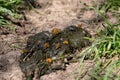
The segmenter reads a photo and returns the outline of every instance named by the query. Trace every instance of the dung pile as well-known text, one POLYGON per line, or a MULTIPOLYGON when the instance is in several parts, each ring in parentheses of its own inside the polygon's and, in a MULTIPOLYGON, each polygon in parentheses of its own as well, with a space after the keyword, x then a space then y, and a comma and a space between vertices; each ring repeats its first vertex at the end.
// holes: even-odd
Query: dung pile
POLYGON ((58 70, 65 70, 66 66, 67 63, 68 65, 73 58, 74 60, 75 51, 78 50, 82 49, 82 48, 87 46, 90 45, 90 42, 84 38, 82 37, 90 37, 90 34, 86 31, 79 27, 74 26, 70 26, 61 31, 60 30, 56 28, 55 27, 51 33, 47 31, 44 31, 42 32, 29 37, 27 43, 27 45, 25 49, 23 49, 23 53, 20 58, 20 66, 25 75, 27 80, 31 80, 36 79, 45 74, 58 70))

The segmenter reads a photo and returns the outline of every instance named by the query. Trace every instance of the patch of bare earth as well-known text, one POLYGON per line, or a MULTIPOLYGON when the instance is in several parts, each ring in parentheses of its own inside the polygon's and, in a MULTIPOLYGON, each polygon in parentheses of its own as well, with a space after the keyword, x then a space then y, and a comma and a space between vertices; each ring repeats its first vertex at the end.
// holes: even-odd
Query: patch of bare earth
MULTIPOLYGON (((21 54, 21 52, 19 48, 23 46, 24 45, 23 42, 25 42, 27 37, 32 34, 35 33, 37 33, 45 30, 50 31, 54 28, 56 27, 60 29, 63 29, 68 26, 72 24, 72 25, 83 24, 83 26, 82 27, 89 31, 92 35, 94 35, 96 27, 96 25, 89 21, 94 21, 97 16, 97 15, 94 11, 90 10, 84 11, 86 10, 82 10, 85 6, 81 3, 85 3, 90 6, 97 5, 103 2, 105 0, 93 0, 95 1, 89 0, 38 0, 38 1, 42 6, 42 8, 34 9, 30 11, 27 11, 26 14, 27 20, 31 22, 31 24, 25 24, 25 27, 19 28, 18 29, 19 34, 12 34, 4 35, 0 35, 1 39, 0 44, 0 80, 24 80, 24 75, 21 70, 19 66, 19 57, 21 54), (22 33, 24 34, 21 34, 22 33)), ((59 71, 44 75, 45 76, 42 76, 40 80, 75 80, 76 77, 79 77, 77 72, 79 65, 79 63, 71 63, 67 68, 65 71, 59 71)), ((90 62, 86 62, 85 64, 87 67, 84 68, 90 67, 88 66, 87 65, 91 64, 90 62)), ((97 26, 101 26, 100 24, 97 26)), ((82 79, 85 80, 85 78, 82 79)))

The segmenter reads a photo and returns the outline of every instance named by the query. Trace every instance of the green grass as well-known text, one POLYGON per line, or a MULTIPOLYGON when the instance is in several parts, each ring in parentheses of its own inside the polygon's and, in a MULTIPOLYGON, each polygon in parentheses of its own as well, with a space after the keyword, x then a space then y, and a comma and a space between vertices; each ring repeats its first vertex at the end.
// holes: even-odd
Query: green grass
POLYGON ((15 26, 16 25, 21 26, 21 23, 18 21, 25 19, 23 17, 25 16, 21 14, 22 11, 27 10, 33 9, 33 6, 30 2, 32 1, 33 2, 37 0, 0 0, 0 27, 5 28, 7 31, 7 28, 9 33, 9 30, 15 31, 14 25, 15 26))
POLYGON ((120 14, 117 13, 120 13, 120 0, 105 0, 107 1, 100 6, 94 7, 91 8, 93 9, 102 17, 104 21, 103 25, 103 29, 101 30, 97 33, 97 37, 90 38, 86 38, 92 41, 93 42, 91 46, 82 51, 81 54, 83 56, 80 60, 80 71, 82 71, 84 63, 85 60, 89 60, 93 61, 95 65, 92 65, 92 69, 90 71, 89 76, 87 80, 120 80, 120 22, 117 23, 119 24, 114 24, 109 21, 104 14, 105 13, 110 12, 115 18, 116 16, 119 21, 120 19, 120 14))
POLYGON ((5 18, 1 15, 7 14, 15 18, 19 17, 18 16, 18 12, 17 14, 18 11, 18 8, 22 1, 23 0, 0 0, 0 18, 5 18))
POLYGON ((119 27, 115 28, 106 26, 106 27, 103 25, 105 27, 103 31, 102 29, 98 34, 98 35, 97 39, 95 39, 93 38, 94 45, 93 43, 92 47, 93 49, 94 47, 93 52, 95 52, 97 56, 110 58, 117 54, 120 54, 119 51, 120 53, 120 28, 119 27))
POLYGON ((14 26, 13 26, 11 21, 5 18, 6 16, 5 15, 9 16, 14 19, 19 19, 20 17, 18 13, 18 9, 23 0, 0 0, 0 27, 7 28, 10 30, 14 30, 14 26))
POLYGON ((97 61, 94 67, 91 71, 91 72, 90 76, 88 80, 93 80, 91 79, 98 80, 120 80, 120 74, 119 76, 120 72, 119 73, 120 67, 119 69, 120 65, 120 61, 115 61, 111 59, 112 60, 105 61, 107 62, 102 63, 102 61, 98 60, 100 61, 97 61))
MULTIPOLYGON (((92 45, 84 50, 83 51, 81 54, 83 54, 83 58, 81 59, 80 60, 80 65, 81 65, 83 65, 85 60, 90 60, 94 61, 95 66, 91 66, 93 67, 91 71, 91 73, 89 77, 91 77, 87 80, 93 80, 91 79, 96 80, 120 80, 120 72, 119 73, 119 75, 117 71, 119 71, 120 71, 120 59, 119 55, 120 57, 120 28, 118 27, 115 28, 114 26, 110 27, 111 26, 104 26, 103 24, 104 28, 104 29, 99 31, 97 38, 88 38, 93 42, 92 45), (103 62, 103 57, 106 60, 104 61, 103 62), (115 75, 114 73, 115 71, 115 75)), ((80 66, 80 70, 81 69, 83 68, 80 66)))

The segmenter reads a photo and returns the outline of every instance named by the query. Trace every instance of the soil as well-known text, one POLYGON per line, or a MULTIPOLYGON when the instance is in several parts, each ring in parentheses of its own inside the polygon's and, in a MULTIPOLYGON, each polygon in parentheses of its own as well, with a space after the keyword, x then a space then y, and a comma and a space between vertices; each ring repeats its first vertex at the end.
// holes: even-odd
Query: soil
MULTIPOLYGON (((19 64, 19 60, 21 53, 22 49, 25 47, 28 36, 38 33, 42 31, 50 31, 54 28, 58 28, 62 30, 63 29, 70 25, 75 25, 82 24, 82 28, 86 29, 90 34, 94 36, 96 32, 96 29, 101 29, 102 27, 101 25, 102 21, 100 17, 99 19, 98 16, 98 15, 95 11, 87 9, 85 5, 82 3, 86 3, 87 6, 92 6, 99 5, 105 1, 103 0, 45 0, 47 1, 41 0, 37 0, 37 2, 43 7, 39 8, 36 8, 29 11, 25 11, 25 15, 27 19, 28 22, 30 22, 29 24, 25 24, 23 27, 17 26, 16 25, 16 29, 17 33, 3 34, 0 35, 0 80, 24 80, 24 75, 21 70, 19 64), (97 22, 99 21, 99 23, 97 22)), ((65 71, 59 71, 55 72, 42 76, 40 80, 74 80, 79 77, 78 75, 78 71, 79 63, 77 62, 75 63, 71 63, 67 68, 65 71)), ((87 65, 92 64, 94 64, 89 61, 86 61, 85 63, 86 67, 84 68, 88 68, 89 66, 87 65)), ((117 22, 115 18, 110 17, 111 22, 117 23, 115 22, 117 22)), ((86 76, 82 76, 81 80, 85 80, 86 76)))

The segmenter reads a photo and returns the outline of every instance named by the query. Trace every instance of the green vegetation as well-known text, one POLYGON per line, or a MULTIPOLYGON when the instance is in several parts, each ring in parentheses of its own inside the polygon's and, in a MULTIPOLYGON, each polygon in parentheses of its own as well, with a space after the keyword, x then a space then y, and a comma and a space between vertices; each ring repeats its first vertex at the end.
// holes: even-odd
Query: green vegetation
MULTIPOLYGON (((99 14, 101 13, 99 12, 104 13, 109 12, 114 16, 118 18, 120 24, 120 0, 106 0, 101 6, 97 6, 97 8, 95 8, 99 11, 96 11, 100 13, 99 14)), ((104 17, 103 14, 101 14, 102 17, 104 17)), ((106 18, 104 18, 104 19, 105 19, 106 18)))
POLYGON ((119 62, 120 56, 119 58, 120 54, 120 28, 118 27, 113 27, 115 26, 109 27, 111 26, 105 26, 103 25, 104 27, 105 28, 98 33, 98 37, 96 38, 89 39, 93 41, 93 44, 85 50, 84 49, 84 53, 86 52, 84 59, 90 59, 94 61, 95 63, 94 68, 90 71, 92 71, 90 75, 91 76, 90 80, 92 79, 99 80, 120 80, 120 60, 119 62), (102 60, 105 59, 105 61, 102 60))
POLYGON ((95 65, 93 65, 91 71, 90 69, 89 78, 88 80, 120 80, 120 28, 119 28, 120 26, 118 21, 118 24, 113 24, 108 20, 104 14, 105 13, 110 12, 115 18, 116 16, 118 20, 120 20, 120 0, 107 0, 105 3, 100 6, 97 6, 97 8, 91 8, 94 9, 104 20, 103 26, 104 28, 97 33, 97 37, 93 38, 87 38, 93 42, 91 46, 87 48, 83 51, 82 52, 83 58, 79 61, 81 61, 80 63, 80 70, 84 69, 81 66, 83 66, 83 60, 84 62, 87 58, 87 60, 89 59, 93 61, 95 65))
POLYGON ((19 12, 18 8, 19 8, 21 3, 22 3, 23 0, 0 0, 0 27, 5 29, 7 32, 12 30, 13 31, 15 32, 15 29, 13 23, 15 23, 15 20, 22 18, 21 17, 18 12, 19 12))
POLYGON ((19 18, 19 14, 16 12, 18 12, 18 8, 22 1, 23 0, 0 0, 0 26, 2 27, 6 27, 6 25, 10 25, 11 24, 10 20, 7 19, 8 16, 12 17, 10 18, 18 19, 19 18))
POLYGON ((36 0, 0 0, 0 28, 2 28, 9 32, 10 31, 12 30, 13 31, 16 29, 14 27, 15 25, 22 26, 21 20, 24 20, 25 16, 25 15, 23 14, 24 10, 27 10, 35 8, 33 6, 35 5, 33 5, 35 1, 36 0))

